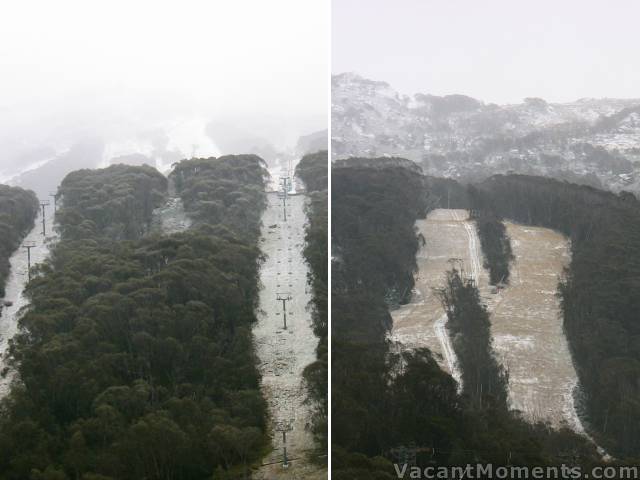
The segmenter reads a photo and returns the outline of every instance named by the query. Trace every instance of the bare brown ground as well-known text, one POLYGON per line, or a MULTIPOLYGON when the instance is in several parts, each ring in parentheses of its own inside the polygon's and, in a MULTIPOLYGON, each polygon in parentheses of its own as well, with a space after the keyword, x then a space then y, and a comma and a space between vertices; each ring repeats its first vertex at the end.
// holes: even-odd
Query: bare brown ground
POLYGON ((570 260, 569 243, 565 237, 549 229, 512 224, 507 222, 506 226, 516 260, 511 267, 511 279, 509 287, 500 294, 491 316, 494 348, 498 357, 509 372, 509 400, 512 408, 522 411, 526 419, 550 421, 555 427, 565 424, 577 431, 583 430, 574 410, 573 391, 577 383, 577 377, 563 329, 559 300, 556 295, 561 273, 570 260))

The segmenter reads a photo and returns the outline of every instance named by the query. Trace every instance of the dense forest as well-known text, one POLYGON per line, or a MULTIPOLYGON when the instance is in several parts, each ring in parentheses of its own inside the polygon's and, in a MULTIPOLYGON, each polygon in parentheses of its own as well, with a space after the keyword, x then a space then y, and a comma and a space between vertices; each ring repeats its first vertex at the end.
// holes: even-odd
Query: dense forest
POLYGON ((115 165, 99 170, 82 169, 71 173, 64 178, 56 195, 63 200, 63 206, 57 214, 56 218, 64 240, 106 237, 113 240, 134 240, 140 238, 148 229, 154 208, 162 202, 167 186, 167 179, 153 168, 148 166, 134 167, 123 165, 115 165))
POLYGON ((320 192, 327 190, 328 182, 328 169, 327 165, 328 157, 328 153, 325 149, 314 153, 305 155, 300 161, 296 167, 296 176, 302 179, 308 192, 312 192, 316 191, 320 192))
POLYGON ((493 177, 477 186, 477 193, 484 207, 497 215, 526 224, 551 228, 567 235, 571 241, 572 259, 560 287, 564 325, 583 391, 587 417, 599 442, 616 457, 636 457, 640 455, 640 325, 638 318, 640 306, 640 203, 633 195, 623 192, 618 195, 589 187, 576 185, 545 178, 515 175, 493 177))
POLYGON ((10 269, 9 259, 27 233, 33 226, 39 207, 38 200, 34 193, 20 188, 0 185, 0 298, 5 296, 5 285, 10 269))
POLYGON ((304 376, 309 388, 310 398, 314 405, 313 429, 321 447, 326 451, 328 436, 328 273, 328 196, 327 191, 328 183, 328 154, 326 150, 303 156, 296 168, 296 174, 305 184, 309 201, 307 208, 308 223, 305 232, 306 245, 303 253, 310 268, 309 279, 313 289, 313 305, 312 315, 315 335, 319 337, 317 349, 317 360, 305 368, 304 376))
POLYGON ((481 361, 479 372, 464 374, 468 385, 460 396, 456 391, 455 381, 441 369, 428 350, 398 353, 391 350, 386 338, 391 322, 389 310, 397 301, 406 302, 412 287, 416 253, 419 243, 413 224, 433 207, 464 208, 469 197, 466 189, 449 180, 429 178, 386 159, 379 159, 376 168, 356 159, 334 165, 332 173, 332 389, 333 479, 376 479, 397 478, 391 463, 402 446, 429 452, 417 455, 418 465, 447 465, 471 462, 490 462, 496 465, 557 465, 569 459, 587 466, 598 459, 595 449, 583 438, 566 429, 555 431, 543 424, 529 424, 506 409, 504 387, 506 378, 489 353, 487 313, 480 303, 476 288, 452 272, 449 285, 450 327, 459 336, 457 352, 469 358, 463 362, 481 361), (472 332, 462 331, 475 322, 472 332))
POLYGON ((261 214, 267 204, 264 192, 264 182, 268 174, 265 163, 258 155, 228 155, 217 158, 185 160, 176 165, 171 175, 177 190, 184 202, 186 211, 195 222, 207 224, 232 231, 237 235, 244 236, 250 239, 258 238, 260 230, 260 222, 261 214))
POLYGON ((260 390, 250 330, 257 298, 260 252, 257 246, 260 214, 264 201, 264 164, 257 156, 240 156, 181 161, 175 168, 181 196, 198 223, 186 232, 169 236, 145 236, 154 209, 163 203, 167 181, 152 168, 119 166, 69 174, 59 190, 62 204, 56 219, 62 235, 51 256, 26 289, 32 305, 20 321, 21 331, 11 345, 11 361, 20 378, 0 405, 0 478, 11 480, 206 479, 244 478, 251 463, 259 460, 269 444, 265 432, 266 408, 260 390), (239 215, 227 216, 226 209, 239 215))
MULTIPOLYGON (((413 271, 415 267, 415 253, 418 247, 418 240, 414 232, 414 223, 416 218, 425 216, 427 201, 422 185, 423 177, 403 167, 393 167, 381 171, 365 165, 359 166, 356 159, 350 159, 350 163, 334 168, 332 175, 332 210, 335 223, 332 229, 333 256, 337 259, 332 268, 332 294, 360 286, 370 289, 372 295, 386 295, 392 291, 395 302, 407 300, 413 284, 413 271), (403 184, 405 188, 389 189, 389 184, 403 184), (342 271, 349 271, 347 276, 342 271)), ((367 336, 372 333, 377 337, 377 332, 368 332, 367 336)), ((386 323, 379 328, 386 328, 386 323)), ((353 334, 356 329, 349 329, 353 334)))

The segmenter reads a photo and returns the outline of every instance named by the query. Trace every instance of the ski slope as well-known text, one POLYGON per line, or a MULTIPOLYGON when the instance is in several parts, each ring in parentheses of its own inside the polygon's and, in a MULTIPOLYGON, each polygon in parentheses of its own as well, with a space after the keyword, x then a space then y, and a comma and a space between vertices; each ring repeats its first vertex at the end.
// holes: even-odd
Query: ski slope
POLYGON ((507 232, 511 239, 515 260, 512 265, 510 285, 496 294, 491 292, 488 272, 483 266, 481 246, 474 222, 468 220, 468 211, 439 209, 431 212, 426 219, 416 221, 417 232, 424 236, 425 244, 416 255, 417 267, 414 294, 411 302, 392 312, 393 326, 390 336, 399 349, 429 348, 436 356, 442 368, 453 376, 461 388, 460 381, 461 375, 446 327, 447 317, 434 290, 443 287, 447 270, 456 267, 475 280, 482 299, 489 311, 494 352, 497 358, 509 371, 508 395, 510 408, 517 410, 529 421, 545 421, 556 427, 567 426, 579 433, 586 433, 576 411, 575 398, 578 387, 578 380, 563 329, 559 301, 556 295, 558 283, 563 270, 570 260, 569 242, 561 235, 548 229, 506 223, 507 232))
POLYGON ((308 307, 313 292, 307 282, 308 268, 303 256, 306 215, 304 210, 305 196, 289 196, 287 202, 286 222, 281 201, 276 193, 268 193, 268 205, 262 216, 261 249, 266 258, 260 270, 261 289, 259 298, 258 321, 253 330, 255 348, 259 361, 259 369, 262 375, 262 392, 267 401, 273 450, 263 461, 267 465, 256 472, 253 478, 268 479, 305 478, 326 478, 327 473, 318 470, 316 466, 307 461, 306 455, 317 449, 310 429, 311 419, 311 408, 306 402, 307 393, 302 376, 304 368, 316 359, 315 351, 318 339, 313 332, 311 314, 308 307), (282 468, 283 450, 282 434, 278 430, 285 426, 289 428, 286 441, 288 457, 292 460, 288 469, 282 468), (286 301, 287 328, 284 330, 284 317, 282 301, 277 300, 278 294, 282 297, 291 299, 286 301))
POLYGON ((529 421, 546 420, 556 427, 566 425, 579 432, 583 431, 582 425, 576 413, 574 394, 578 380, 562 325, 563 321, 556 289, 563 270, 568 264, 570 259, 569 241, 562 235, 546 228, 519 225, 506 222, 506 226, 515 259, 511 266, 510 286, 500 293, 500 301, 493 309, 491 317, 491 329, 497 356, 509 372, 509 399, 511 408, 521 411, 529 421))
MULTIPOLYGON (((0 314, 0 372, 4 371, 5 375, 0 375, 0 398, 4 397, 9 391, 11 382, 14 377, 14 372, 7 367, 6 360, 10 339, 18 333, 18 324, 24 309, 29 307, 28 298, 22 293, 28 282, 28 262, 26 249, 20 247, 14 252, 9 261, 11 267, 5 290, 5 297, 0 299, 0 303, 8 302, 12 305, 2 307, 0 314)), ((54 213, 52 207, 46 207, 46 238, 42 233, 42 210, 35 221, 35 225, 25 238, 21 245, 27 242, 32 242, 36 245, 31 250, 31 266, 44 262, 48 257, 52 246, 59 236, 53 229, 54 221, 54 213)))
POLYGON ((480 258, 479 243, 472 223, 468 219, 468 213, 464 210, 435 209, 426 218, 416 221, 416 229, 424 238, 425 242, 416 255, 417 270, 412 301, 391 312, 393 323, 390 338, 399 349, 427 348, 432 351, 442 368, 449 373, 458 383, 458 389, 461 390, 461 375, 456 355, 446 328, 447 317, 436 291, 445 285, 446 273, 454 267, 460 268, 468 275, 473 275, 475 279, 484 274, 480 258))

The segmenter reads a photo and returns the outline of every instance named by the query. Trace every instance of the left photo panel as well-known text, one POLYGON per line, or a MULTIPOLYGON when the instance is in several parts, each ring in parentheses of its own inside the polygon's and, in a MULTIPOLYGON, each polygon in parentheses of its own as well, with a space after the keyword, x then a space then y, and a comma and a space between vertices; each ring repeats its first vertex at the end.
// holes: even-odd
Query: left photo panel
POLYGON ((327 479, 328 393, 327 200, 330 4, 329 0, 114 2, 101 3, 64 0, 59 2, 27 1, 4 6, 0 21, 0 480, 128 480, 327 479))

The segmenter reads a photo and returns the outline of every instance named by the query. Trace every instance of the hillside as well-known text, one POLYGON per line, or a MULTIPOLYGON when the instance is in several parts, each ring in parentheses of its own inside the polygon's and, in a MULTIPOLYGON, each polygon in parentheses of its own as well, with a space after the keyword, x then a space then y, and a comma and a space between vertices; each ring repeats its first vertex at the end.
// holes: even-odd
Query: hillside
POLYGON ((25 292, 31 304, 20 319, 21 329, 10 347, 10 365, 18 372, 9 394, 0 402, 0 471, 6 479, 43 479, 88 478, 99 479, 241 477, 267 448, 265 403, 259 389, 259 375, 251 335, 257 301, 259 257, 258 239, 260 212, 264 205, 264 163, 256 156, 188 160, 179 164, 180 178, 179 194, 194 222, 187 231, 168 236, 148 234, 154 214, 167 200, 167 179, 151 167, 112 166, 106 169, 77 171, 67 176, 58 190, 62 204, 56 217, 62 238, 54 245, 50 259, 40 265, 25 292), (242 212, 249 199, 257 202, 246 216, 226 217, 223 211, 242 212))
POLYGON ((508 409, 506 403, 506 380, 491 353, 490 316, 472 279, 461 276, 460 271, 450 270, 445 278, 442 301, 457 336, 454 349, 462 367, 472 365, 463 375, 465 387, 460 393, 453 378, 441 368, 433 352, 426 348, 396 351, 387 340, 394 321, 389 312, 410 300, 417 266, 416 256, 425 238, 417 235, 414 224, 436 208, 468 206, 469 196, 447 180, 425 177, 411 168, 404 168, 398 160, 379 158, 374 169, 368 166, 369 161, 344 162, 332 170, 332 287, 332 368, 334 478, 394 478, 391 463, 403 449, 415 447, 425 453, 417 455, 417 465, 457 465, 469 462, 489 462, 498 465, 558 465, 568 454, 584 467, 598 461, 598 456, 589 441, 566 428, 555 430, 542 423, 530 423, 508 409), (448 190, 450 197, 441 195, 448 190))
POLYGON ((637 345, 640 326, 636 313, 640 299, 637 288, 638 270, 640 266, 640 227, 639 202, 630 194, 619 195, 588 187, 543 178, 518 175, 498 175, 479 184, 477 194, 484 208, 504 218, 528 225, 550 228, 565 235, 570 240, 571 260, 559 287, 564 327, 583 392, 586 417, 598 441, 615 456, 639 456, 638 430, 640 411, 638 404, 640 394, 637 383, 640 361, 637 345))
POLYGON ((486 104, 479 100, 461 95, 435 96, 418 93, 412 96, 401 95, 385 82, 368 80, 350 73, 332 77, 332 158, 398 156, 410 159, 421 165, 426 174, 475 181, 488 177, 496 173, 512 172, 548 176, 617 191, 621 190, 640 191, 640 99, 582 99, 565 104, 549 103, 539 98, 527 98, 521 104, 506 105, 486 104))

